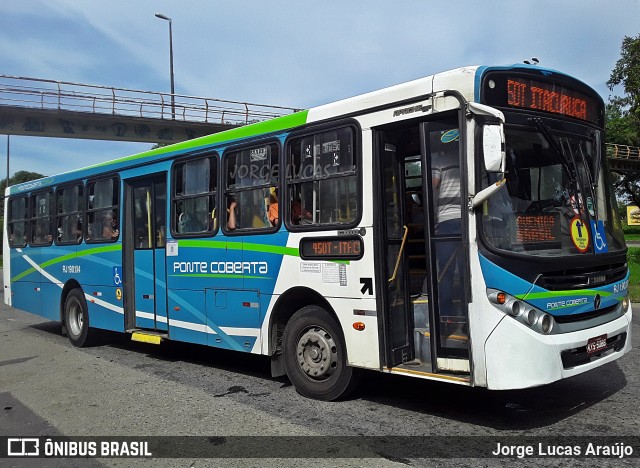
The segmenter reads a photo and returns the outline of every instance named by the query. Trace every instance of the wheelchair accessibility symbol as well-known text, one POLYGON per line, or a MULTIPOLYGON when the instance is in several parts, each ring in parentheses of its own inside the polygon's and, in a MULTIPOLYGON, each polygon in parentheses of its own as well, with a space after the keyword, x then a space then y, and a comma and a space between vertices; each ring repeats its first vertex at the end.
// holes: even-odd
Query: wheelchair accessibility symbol
POLYGON ((123 282, 122 275, 122 267, 120 266, 115 266, 117 267, 113 267, 113 282, 114 286, 121 286, 123 282))
POLYGON ((594 241, 594 250, 596 254, 604 253, 608 252, 608 245, 606 241, 606 234, 603 221, 598 221, 590 220, 591 230, 593 235, 594 241))

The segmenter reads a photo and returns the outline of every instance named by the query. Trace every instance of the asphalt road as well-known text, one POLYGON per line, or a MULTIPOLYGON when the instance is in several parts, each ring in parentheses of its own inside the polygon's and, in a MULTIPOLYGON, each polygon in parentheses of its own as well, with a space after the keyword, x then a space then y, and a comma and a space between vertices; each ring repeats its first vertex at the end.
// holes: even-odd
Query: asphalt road
MULTIPOLYGON (((465 445, 474 443, 470 436, 489 436, 511 443, 538 436, 557 438, 582 435, 596 442, 603 436, 640 436, 640 391, 639 336, 633 336, 634 349, 623 359, 577 377, 543 387, 518 391, 495 392, 372 372, 365 375, 357 393, 347 401, 328 403, 309 400, 297 394, 286 378, 271 379, 268 358, 175 343, 158 346, 131 342, 119 335, 107 335, 103 345, 81 349, 72 347, 56 323, 4 306, 0 306, 0 435, 87 436, 208 436, 213 443, 234 436, 308 436, 305 452, 298 452, 294 441, 289 457, 317 449, 318 456, 334 453, 331 444, 340 438, 326 436, 355 436, 344 443, 368 436, 416 436, 402 440, 408 444, 435 437, 444 442, 452 457, 464 454, 465 445)), ((304 466, 450 466, 512 466, 516 465, 578 466, 634 466, 637 460, 531 459, 428 459, 398 455, 398 448, 389 450, 374 448, 365 458, 314 458, 304 461, 304 466)), ((182 458, 162 459, 30 460, 0 459, 1 466, 300 466, 302 459, 205 459, 191 455, 182 458)), ((640 305, 634 307, 634 325, 638 328, 640 305)))

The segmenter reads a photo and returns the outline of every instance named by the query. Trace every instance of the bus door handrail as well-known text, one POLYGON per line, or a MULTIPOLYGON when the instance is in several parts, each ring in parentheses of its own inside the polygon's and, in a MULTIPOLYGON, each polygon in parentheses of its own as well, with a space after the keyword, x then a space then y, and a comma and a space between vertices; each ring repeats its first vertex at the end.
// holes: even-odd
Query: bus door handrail
POLYGON ((396 278, 402 256, 405 246, 409 231, 407 226, 403 224, 403 229, 404 231, 400 248, 392 276, 388 279, 388 283, 392 283, 396 278))

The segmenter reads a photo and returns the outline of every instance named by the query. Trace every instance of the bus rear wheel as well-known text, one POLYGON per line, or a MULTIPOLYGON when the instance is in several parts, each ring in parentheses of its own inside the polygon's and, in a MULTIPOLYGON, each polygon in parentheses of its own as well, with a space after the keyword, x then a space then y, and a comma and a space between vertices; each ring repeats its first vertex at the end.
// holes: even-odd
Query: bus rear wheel
POLYGON ((81 289, 77 288, 70 291, 66 299, 64 307, 64 313, 65 325, 68 337, 70 341, 74 346, 79 347, 90 346, 95 340, 95 330, 91 330, 89 326, 89 317, 87 303, 81 289))
POLYGON ((307 306, 297 311, 286 325, 283 338, 284 364, 287 375, 298 392, 304 396, 325 401, 330 401, 346 397, 355 387, 354 369, 347 365, 344 339, 337 322, 323 308, 316 306, 307 306))

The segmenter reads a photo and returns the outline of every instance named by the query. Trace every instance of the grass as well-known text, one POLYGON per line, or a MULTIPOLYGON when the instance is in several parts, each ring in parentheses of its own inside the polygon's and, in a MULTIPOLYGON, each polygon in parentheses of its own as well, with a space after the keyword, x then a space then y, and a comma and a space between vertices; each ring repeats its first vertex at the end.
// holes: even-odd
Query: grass
POLYGON ((630 226, 625 223, 624 221, 622 225, 626 241, 633 240, 640 240, 640 226, 630 226))
POLYGON ((628 253, 628 264, 630 272, 629 285, 629 291, 630 297, 632 302, 640 302, 640 248, 630 247, 628 253))

